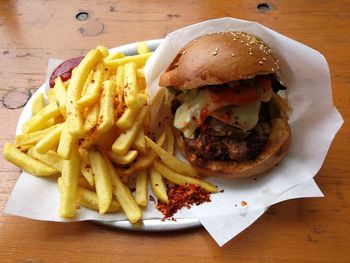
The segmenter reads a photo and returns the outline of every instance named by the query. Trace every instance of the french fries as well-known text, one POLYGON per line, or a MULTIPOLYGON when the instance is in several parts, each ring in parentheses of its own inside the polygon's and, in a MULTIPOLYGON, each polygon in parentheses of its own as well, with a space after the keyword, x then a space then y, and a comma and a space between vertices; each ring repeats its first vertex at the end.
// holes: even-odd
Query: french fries
POLYGON ((46 106, 36 114, 29 119, 28 121, 23 124, 22 129, 23 133, 28 133, 36 131, 41 130, 41 129, 45 123, 47 121, 52 118, 59 116, 61 113, 56 103, 50 103, 50 104, 46 106))
POLYGON ((153 165, 150 168, 150 179, 152 188, 154 193, 157 197, 157 198, 166 203, 169 203, 168 195, 167 194, 165 185, 161 174, 157 171, 153 165))
POLYGON ((138 205, 142 206, 146 206, 147 204, 147 187, 148 189, 147 179, 148 175, 147 174, 147 169, 142 169, 144 170, 139 170, 136 174, 136 190, 135 199, 138 205))
POLYGON ((106 162, 108 166, 114 188, 113 192, 124 211, 130 222, 133 223, 139 222, 142 216, 142 212, 132 195, 130 190, 120 179, 112 165, 108 159, 109 158, 105 158, 106 162))
POLYGON ((172 170, 163 164, 158 161, 154 161, 154 165, 158 172, 162 174, 165 178, 174 183, 181 185, 183 185, 187 183, 190 184, 194 184, 199 186, 205 190, 212 193, 217 192, 217 189, 215 185, 209 183, 199 179, 182 175, 172 170))
POLYGON ((107 164, 103 157, 99 152, 94 150, 89 152, 88 156, 91 163, 91 167, 94 175, 94 179, 96 188, 96 192, 98 197, 99 203, 99 213, 103 214, 107 211, 110 205, 112 198, 112 192, 111 175, 107 164))
POLYGON ((106 47, 98 46, 87 54, 78 66, 73 69, 71 78, 63 83, 61 78, 57 77, 53 88, 35 96, 32 101, 32 117, 22 125, 23 134, 16 135, 16 144, 5 143, 3 155, 5 159, 13 163, 25 171, 37 176, 48 176, 61 175, 57 181, 60 194, 59 215, 64 218, 74 218, 79 212, 76 205, 80 205, 103 214, 123 211, 132 224, 142 220, 142 208, 148 204, 148 189, 149 185, 158 199, 165 203, 170 201, 166 191, 169 183, 184 184, 189 183, 198 185, 208 191, 215 192, 216 188, 211 184, 194 177, 198 176, 196 169, 174 157, 174 135, 168 126, 155 142, 148 137, 151 133, 150 129, 151 115, 144 70, 143 66, 152 53, 144 42, 137 43, 138 55, 126 56, 121 53, 110 53, 106 47), (136 189, 135 198, 131 192, 132 179, 135 179, 136 189), (46 95, 48 99, 48 103, 43 99, 46 95))
POLYGON ((3 151, 3 155, 5 159, 13 163, 23 170, 31 174, 38 176, 49 176, 57 174, 59 172, 54 168, 49 166, 41 162, 18 150, 14 145, 7 143, 5 143, 3 151))
POLYGON ((175 171, 179 173, 184 174, 191 177, 195 177, 199 175, 198 174, 197 172, 193 167, 186 163, 181 161, 169 153, 159 146, 148 137, 146 135, 146 139, 148 146, 152 148, 158 155, 161 160, 169 167, 175 171))
POLYGON ((71 159, 63 161, 62 174, 62 186, 60 202, 60 208, 59 213, 62 218, 71 218, 75 217, 76 213, 76 200, 78 183, 78 179, 80 172, 80 157, 77 150, 77 146, 75 144, 72 150, 72 155, 71 159))

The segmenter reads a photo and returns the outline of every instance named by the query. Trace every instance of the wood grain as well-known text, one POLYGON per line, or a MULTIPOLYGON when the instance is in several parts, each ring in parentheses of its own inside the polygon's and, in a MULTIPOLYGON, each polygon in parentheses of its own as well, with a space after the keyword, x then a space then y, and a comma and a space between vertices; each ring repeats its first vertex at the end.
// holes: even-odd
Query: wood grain
MULTIPOLYGON (((2 0, 0 4, 0 118, 1 127, 0 148, 7 141, 13 141, 17 120, 29 93, 35 91, 45 79, 48 58, 68 58, 85 54, 87 50, 100 44, 112 47, 140 40, 162 38, 168 33, 181 27, 208 19, 228 16, 256 21, 318 50, 327 58, 331 72, 333 88, 333 100, 345 120, 345 124, 337 135, 316 180, 326 197, 321 199, 302 199, 285 202, 274 206, 252 226, 220 249, 203 228, 170 233, 143 233, 114 230, 87 222, 75 223, 57 223, 37 221, 0 214, 0 262, 184 262, 350 262, 350 256, 350 176, 349 148, 350 130, 350 1, 270 1, 273 10, 261 12, 256 8, 259 1, 199 1, 158 1, 154 0, 142 1, 133 0, 127 1, 64 1, 43 0, 17 1, 2 0), (84 10, 90 15, 86 21, 78 21, 75 14, 84 10)), ((20 171, 0 157, 0 210, 3 210, 20 171)))

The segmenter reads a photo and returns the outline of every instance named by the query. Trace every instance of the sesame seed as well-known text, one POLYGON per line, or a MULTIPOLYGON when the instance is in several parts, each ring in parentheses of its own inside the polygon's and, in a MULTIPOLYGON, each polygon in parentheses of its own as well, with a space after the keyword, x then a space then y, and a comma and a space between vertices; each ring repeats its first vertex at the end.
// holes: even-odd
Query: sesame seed
POLYGON ((242 44, 245 42, 242 40, 239 42, 242 44))
POLYGON ((252 52, 249 52, 249 55, 252 56, 252 52))
POLYGON ((266 58, 264 57, 261 59, 264 61, 266 61, 266 58))
POLYGON ((235 57, 235 54, 233 53, 230 55, 233 57, 235 57))
POLYGON ((259 61, 259 64, 262 65, 264 63, 261 61, 259 61))

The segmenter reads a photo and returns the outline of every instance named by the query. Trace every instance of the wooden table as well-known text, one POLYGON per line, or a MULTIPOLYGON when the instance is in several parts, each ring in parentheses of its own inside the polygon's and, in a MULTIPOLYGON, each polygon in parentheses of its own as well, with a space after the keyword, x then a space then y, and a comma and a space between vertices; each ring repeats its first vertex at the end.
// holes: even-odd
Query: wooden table
MULTIPOLYGON (((326 197, 319 199, 302 199, 285 202, 274 206, 252 226, 220 249, 204 228, 170 233, 143 233, 114 230, 89 222, 73 223, 68 224, 37 221, 0 214, 0 262, 181 262, 191 262, 350 262, 350 215, 349 211, 350 195, 349 161, 350 147, 350 34, 350 1, 273 1, 258 8, 259 1, 155 1, 105 1, 68 1, 22 0, 13 1, 1 0, 0 5, 0 99, 1 148, 6 141, 13 141, 17 120, 25 103, 30 96, 44 81, 48 58, 68 58, 85 54, 87 50, 100 44, 111 47, 140 40, 160 38, 178 28, 208 19, 228 16, 256 21, 318 50, 327 58, 332 76, 334 103, 345 120, 345 124, 337 135, 316 180, 326 197), (78 18, 88 15, 88 20, 77 20, 78 12, 87 12, 78 18)), ((20 173, 19 169, 0 158, 0 211, 4 208, 10 193, 20 173)))

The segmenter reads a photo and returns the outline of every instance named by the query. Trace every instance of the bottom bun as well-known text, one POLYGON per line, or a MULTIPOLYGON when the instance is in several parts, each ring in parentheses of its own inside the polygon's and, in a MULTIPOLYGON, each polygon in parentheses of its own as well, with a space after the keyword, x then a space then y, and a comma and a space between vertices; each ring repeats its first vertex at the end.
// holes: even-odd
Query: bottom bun
POLYGON ((286 102, 278 95, 274 95, 269 106, 271 117, 271 133, 268 141, 261 154, 253 160, 239 162, 235 161, 205 160, 201 160, 193 154, 187 153, 184 140, 177 129, 175 135, 178 147, 182 153, 190 163, 193 166, 201 173, 205 175, 232 178, 248 177, 260 174, 272 168, 284 158, 289 148, 291 140, 291 133, 287 115, 285 110, 287 109, 286 102))

